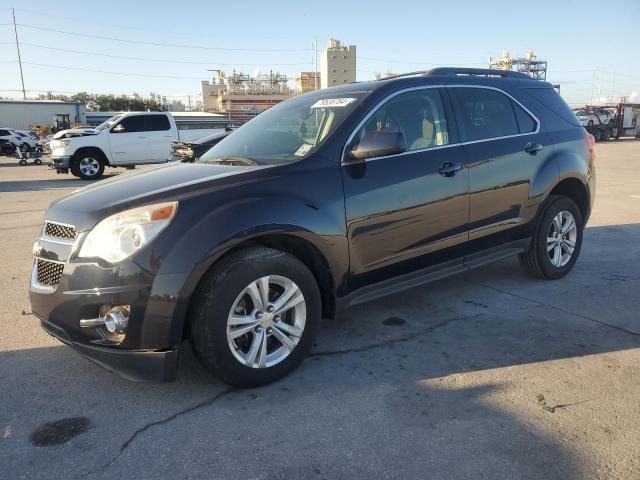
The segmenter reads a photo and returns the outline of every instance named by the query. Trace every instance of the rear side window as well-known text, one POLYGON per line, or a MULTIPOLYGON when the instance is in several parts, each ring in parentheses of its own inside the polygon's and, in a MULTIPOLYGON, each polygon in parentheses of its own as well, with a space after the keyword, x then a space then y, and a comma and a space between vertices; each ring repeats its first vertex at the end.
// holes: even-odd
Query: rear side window
POLYGON ((522 91, 533 98, 561 118, 572 125, 581 126, 580 122, 567 104, 557 92, 554 88, 548 87, 550 88, 523 88, 522 91))
POLYGON ((145 131, 165 131, 170 130, 170 123, 166 115, 146 115, 146 126, 145 131))
POLYGON ((122 125, 123 129, 122 132, 124 133, 139 132, 144 131, 144 115, 132 115, 134 116, 129 116, 122 119, 117 125, 122 125))
POLYGON ((514 102, 512 102, 514 110, 517 120, 519 128, 520 133, 530 133, 536 130, 536 122, 521 106, 514 102))
POLYGON ((483 88, 463 88, 450 88, 452 99, 461 118, 462 134, 463 141, 474 141, 501 137, 518 134, 519 130, 512 103, 509 97, 495 90, 483 88))
POLYGON ((9 136, 12 134, 9 131, 5 130, 0 130, 0 136, 9 136))

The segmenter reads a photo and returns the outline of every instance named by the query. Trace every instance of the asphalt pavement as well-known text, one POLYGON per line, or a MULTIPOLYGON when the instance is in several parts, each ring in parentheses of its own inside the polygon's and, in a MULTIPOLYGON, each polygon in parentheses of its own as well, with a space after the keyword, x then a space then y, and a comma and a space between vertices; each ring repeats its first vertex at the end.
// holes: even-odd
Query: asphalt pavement
POLYGON ((44 210, 53 199, 87 184, 68 175, 59 175, 43 166, 18 167, 16 158, 0 156, 0 424, 0 478, 95 478, 352 479, 404 478, 437 479, 640 479, 640 141, 617 141, 597 145, 597 201, 586 231, 581 256, 572 274, 556 282, 529 279, 514 258, 350 309, 341 319, 325 322, 311 357, 288 378, 263 388, 235 391, 208 374, 185 347, 181 356, 177 382, 166 384, 139 384, 128 382, 96 366, 42 331, 36 318, 29 312, 28 279, 32 263, 32 246, 42 224, 44 210))

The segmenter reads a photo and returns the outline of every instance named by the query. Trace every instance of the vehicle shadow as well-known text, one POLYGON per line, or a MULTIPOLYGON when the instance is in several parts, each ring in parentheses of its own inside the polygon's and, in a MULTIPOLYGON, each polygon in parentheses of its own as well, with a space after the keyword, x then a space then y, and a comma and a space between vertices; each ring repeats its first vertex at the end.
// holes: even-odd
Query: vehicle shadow
POLYGON ((65 175, 64 177, 45 180, 34 180, 0 181, 0 192, 14 192, 35 191, 59 189, 80 188, 91 184, 97 181, 99 181, 119 175, 118 173, 105 174, 100 180, 89 181, 78 179, 74 177, 65 175))
MULTIPOLYGON (((602 413, 598 404, 612 400, 594 397, 595 387, 585 388, 583 378, 614 370, 615 355, 640 347, 640 323, 628 293, 640 291, 640 265, 631 261, 639 256, 640 224, 588 228, 582 258, 570 275, 557 282, 536 281, 524 276, 513 259, 351 309, 341 319, 325 322, 310 359, 283 381, 258 389, 232 390, 204 371, 185 344, 181 354, 178 380, 170 384, 133 384, 95 366, 63 345, 0 353, 0 384, 5 392, 0 399, 0 420, 13 432, 0 443, 0 455, 7 459, 6 472, 30 472, 35 479, 59 468, 95 477, 123 474, 144 476, 184 476, 183 459, 189 459, 189 474, 196 477, 215 471, 218 478, 514 478, 577 479, 598 476, 589 450, 578 440, 602 413), (28 434, 42 422, 77 416, 88 416, 93 427, 72 441, 73 448, 39 449, 28 444, 28 434), (616 238, 620 251, 601 254, 616 238), (584 427, 571 425, 572 414, 584 419, 584 427), (82 449, 82 456, 70 455, 71 449, 82 449), (611 315, 612 304, 621 306, 611 315), (539 400, 542 393, 549 403, 539 400)), ((36 330, 38 324, 32 317, 24 327, 36 330)))

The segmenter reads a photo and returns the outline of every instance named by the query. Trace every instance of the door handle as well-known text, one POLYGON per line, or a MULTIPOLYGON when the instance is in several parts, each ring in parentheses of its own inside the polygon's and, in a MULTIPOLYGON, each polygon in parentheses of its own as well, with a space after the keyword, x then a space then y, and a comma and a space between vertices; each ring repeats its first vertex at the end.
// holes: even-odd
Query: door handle
POLYGON ((145 139, 148 137, 144 136, 140 136, 137 138, 141 139, 145 139))
POLYGON ((446 162, 437 170, 439 174, 443 176, 450 177, 455 176, 457 172, 463 168, 463 164, 457 163, 446 162))
POLYGON ((532 155, 534 155, 539 151, 543 149, 543 145, 531 142, 530 142, 525 145, 524 151, 532 155))

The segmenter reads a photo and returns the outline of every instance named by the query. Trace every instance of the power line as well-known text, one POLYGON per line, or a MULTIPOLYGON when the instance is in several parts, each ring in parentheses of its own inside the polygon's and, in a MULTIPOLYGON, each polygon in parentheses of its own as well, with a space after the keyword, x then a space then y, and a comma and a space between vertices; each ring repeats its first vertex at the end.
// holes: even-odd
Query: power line
MULTIPOLYGON (((15 8, 16 11, 30 13, 28 14, 44 17, 57 18, 83 22, 81 23, 95 25, 106 26, 126 30, 133 30, 137 32, 142 32, 153 33, 161 35, 172 34, 185 36, 185 32, 172 31, 164 29, 158 30, 141 28, 138 26, 134 26, 111 23, 98 22, 93 19, 84 18, 75 16, 61 15, 42 11, 23 8, 15 8)), ((264 37, 273 38, 307 38, 302 36, 265 35, 264 37)), ((219 38, 228 38, 228 35, 207 35, 219 38)))
POLYGON ((486 63, 472 62, 455 64, 451 63, 439 63, 421 62, 407 61, 394 59, 372 58, 374 57, 359 56, 358 59, 373 61, 391 63, 404 64, 419 65, 442 66, 454 66, 477 65, 486 65, 486 63))
POLYGON ((176 76, 161 75, 151 74, 140 74, 124 72, 108 71, 65 66, 45 64, 33 62, 22 62, 25 64, 37 66, 67 70, 71 70, 88 72, 118 75, 136 77, 168 78, 173 79, 181 79, 202 80, 202 77, 176 76))
MULTIPOLYGON (((157 78, 183 79, 198 80, 202 80, 202 77, 176 76, 135 73, 90 69, 75 67, 70 67, 58 65, 45 64, 33 62, 22 62, 25 64, 50 68, 66 70, 84 71, 85 72, 109 74, 134 77, 157 78)), ((285 77, 286 80, 290 80, 293 78, 285 77)))
POLYGON ((190 45, 150 42, 132 40, 112 37, 87 34, 54 29, 26 24, 18 23, 18 25, 24 28, 34 29, 44 31, 88 38, 113 41, 124 43, 146 45, 162 47, 180 48, 219 51, 235 51, 258 52, 283 53, 300 52, 307 52, 312 50, 308 48, 304 49, 263 49, 241 48, 235 48, 213 47, 197 45, 190 45))
MULTIPOLYGON (((169 59, 147 58, 116 55, 96 52, 68 49, 21 42, 20 45, 31 47, 63 52, 105 57, 111 58, 131 60, 167 63, 192 64, 197 65, 211 65, 213 64, 227 66, 255 66, 255 63, 233 63, 203 62, 169 59)), ((280 66, 288 66, 307 65, 313 62, 300 62, 298 63, 269 63, 269 65, 280 66)))

